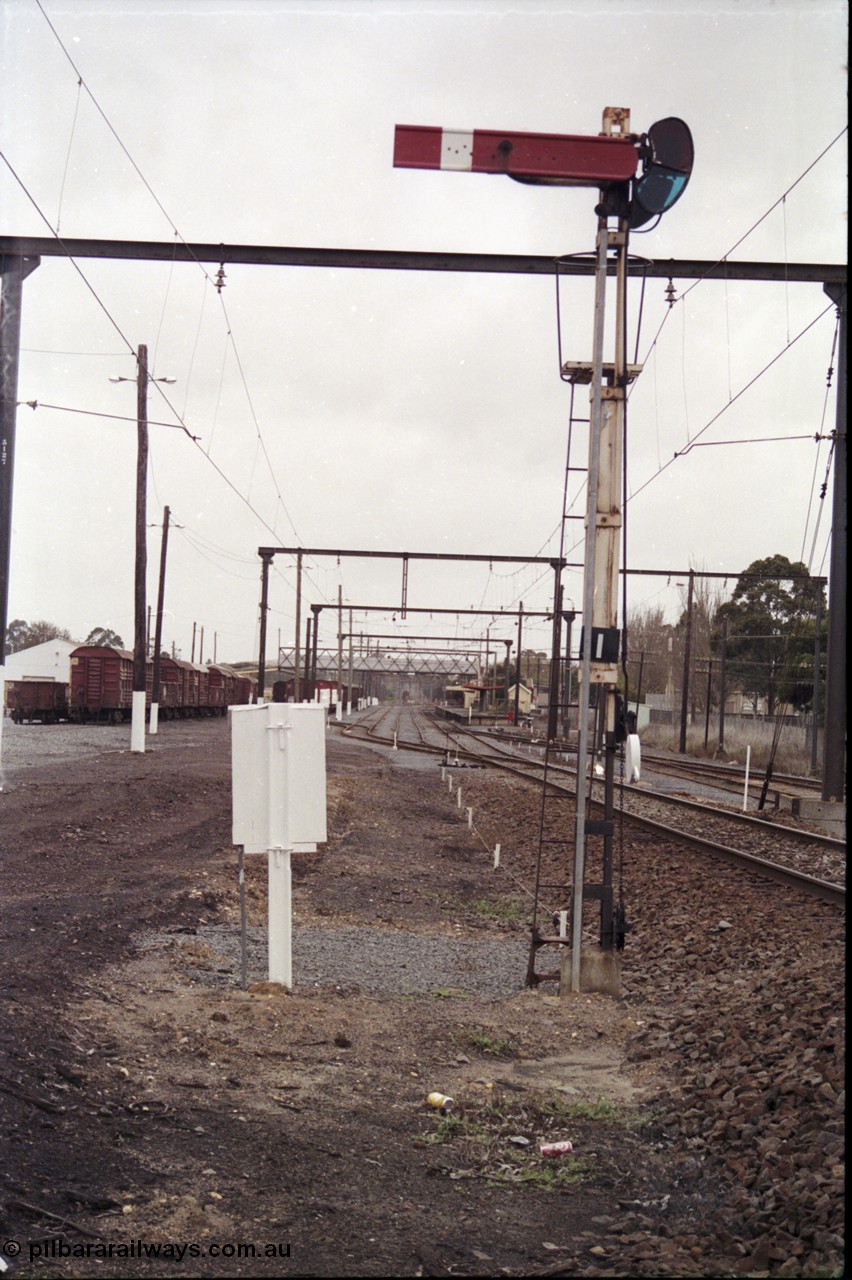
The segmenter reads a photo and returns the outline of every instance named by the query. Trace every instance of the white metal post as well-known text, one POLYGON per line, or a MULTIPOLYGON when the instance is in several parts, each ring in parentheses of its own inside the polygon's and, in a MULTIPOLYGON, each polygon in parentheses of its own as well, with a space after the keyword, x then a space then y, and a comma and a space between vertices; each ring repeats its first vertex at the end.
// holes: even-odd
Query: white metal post
POLYGON ((268 978, 270 982, 281 984, 292 989, 292 906, 291 855, 288 849, 269 849, 268 854, 268 978))

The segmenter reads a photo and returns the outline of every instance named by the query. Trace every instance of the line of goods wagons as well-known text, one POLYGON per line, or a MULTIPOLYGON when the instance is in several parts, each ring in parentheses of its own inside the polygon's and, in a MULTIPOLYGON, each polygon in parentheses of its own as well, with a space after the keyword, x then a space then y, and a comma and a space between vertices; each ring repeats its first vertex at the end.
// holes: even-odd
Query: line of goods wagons
MULTIPOLYGON (((70 683, 48 680, 20 680, 7 683, 7 705, 10 716, 17 724, 27 720, 53 724, 59 721, 117 723, 132 718, 133 652, 108 646, 83 645, 70 652, 70 683)), ((160 660, 158 716, 164 719, 210 716, 224 716, 229 706, 250 704, 256 700, 256 681, 224 665, 216 664, 201 666, 183 660, 162 656, 160 660)), ((153 659, 148 659, 146 666, 146 707, 151 706, 153 686, 153 659)))

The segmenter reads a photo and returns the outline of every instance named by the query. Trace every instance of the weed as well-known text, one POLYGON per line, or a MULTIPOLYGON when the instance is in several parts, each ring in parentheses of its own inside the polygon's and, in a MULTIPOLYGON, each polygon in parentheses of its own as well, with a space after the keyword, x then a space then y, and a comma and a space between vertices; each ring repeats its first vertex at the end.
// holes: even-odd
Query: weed
POLYGON ((470 898, 455 894, 440 894, 442 904, 452 912, 464 915, 474 915, 493 923, 515 928, 520 927, 526 928, 529 924, 529 906, 515 899, 507 898, 497 900, 489 898, 470 898))
POLYGON ((592 1179, 596 1171, 593 1162, 583 1157, 578 1157, 572 1154, 556 1160, 539 1156, 537 1151, 531 1155, 521 1156, 518 1166, 498 1169, 488 1174, 487 1181, 493 1185, 520 1185, 543 1191, 555 1191, 577 1186, 592 1179))
POLYGON ((456 1041, 466 1047, 488 1056, 504 1058, 513 1056, 517 1050, 511 1041, 498 1039, 483 1029, 470 1029, 459 1033, 455 1037, 456 1041))
POLYGON ((433 1131, 427 1137, 428 1141, 435 1144, 440 1144, 451 1141, 458 1136, 471 1132, 465 1118, 453 1112, 445 1114, 441 1115, 433 1131))
POLYGON ((551 1116, 560 1121, 567 1122, 584 1120, 607 1124, 611 1126, 633 1126, 641 1119, 636 1112, 614 1103, 600 1094, 594 1102, 584 1100, 568 1101, 557 1097, 542 1104, 542 1114, 551 1116))
POLYGON ((638 1124, 639 1116, 600 1097, 594 1102, 568 1102, 556 1095, 541 1096, 530 1093, 519 1099, 495 1100, 479 1106, 463 1107, 437 1119, 434 1126, 425 1136, 427 1142, 455 1148, 459 1166, 470 1176, 480 1177, 489 1185, 528 1187, 543 1191, 562 1191, 595 1179, 600 1174, 594 1158, 571 1152, 557 1158, 541 1156, 539 1147, 540 1140, 559 1140, 595 1125, 621 1126, 638 1124))
POLYGON ((486 898, 470 899, 466 905, 469 910, 487 919, 497 922, 524 925, 528 923, 529 908, 527 904, 511 899, 494 900, 486 898))

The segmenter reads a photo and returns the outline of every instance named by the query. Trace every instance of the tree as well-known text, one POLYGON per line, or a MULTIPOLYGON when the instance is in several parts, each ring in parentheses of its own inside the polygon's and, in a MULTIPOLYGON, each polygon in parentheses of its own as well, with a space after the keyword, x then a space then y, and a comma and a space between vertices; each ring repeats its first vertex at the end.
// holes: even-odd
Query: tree
POLYGON ((84 643, 88 645, 97 646, 108 646, 120 649, 124 649, 124 643, 122 638, 110 628, 100 627, 96 627, 89 633, 84 643))
POLYGON ((19 619, 15 619, 8 624, 6 632, 5 653, 8 654, 16 652, 26 647, 26 639, 28 628, 28 624, 23 620, 19 619))
POLYGON ((645 606, 629 613, 627 622, 628 652, 628 673, 632 684, 627 693, 632 702, 640 691, 639 683, 641 671, 641 693, 665 694, 671 677, 672 659, 671 627, 665 623, 664 608, 657 606, 645 606))
POLYGON ((774 715, 779 700, 800 708, 810 705, 812 697, 812 660, 818 607, 825 618, 825 598, 824 585, 812 579, 806 565, 775 555, 752 563, 740 576, 730 601, 720 607, 716 614, 712 641, 714 652, 720 649, 723 620, 728 619, 727 665, 728 679, 756 701, 765 698, 768 716, 774 715))
POLYGON ((688 623, 691 619, 689 685, 693 712, 705 708, 707 693, 706 675, 715 615, 719 606, 719 591, 701 569, 694 569, 691 615, 688 605, 688 584, 677 583, 683 592, 682 611, 675 625, 666 624, 664 607, 651 605, 629 612, 627 626, 628 673, 634 685, 628 692, 631 699, 636 696, 641 666, 643 693, 668 694, 672 700, 682 685, 688 623))
POLYGON ((72 637, 67 630, 45 620, 40 620, 28 625, 24 620, 17 619, 8 624, 6 636, 6 652, 10 653, 20 651, 56 639, 72 642, 72 637))

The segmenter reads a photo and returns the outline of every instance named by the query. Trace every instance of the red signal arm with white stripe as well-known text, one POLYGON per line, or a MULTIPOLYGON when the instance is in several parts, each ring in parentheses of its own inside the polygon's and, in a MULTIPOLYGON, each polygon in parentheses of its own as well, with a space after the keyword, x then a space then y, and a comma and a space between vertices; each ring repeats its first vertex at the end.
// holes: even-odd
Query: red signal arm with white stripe
POLYGON ((398 124, 395 129, 394 167, 450 170, 505 174, 520 179, 541 180, 570 185, 605 187, 627 181, 635 175, 639 156, 633 139, 618 135, 581 136, 522 132, 507 133, 490 130, 467 131, 398 124))

